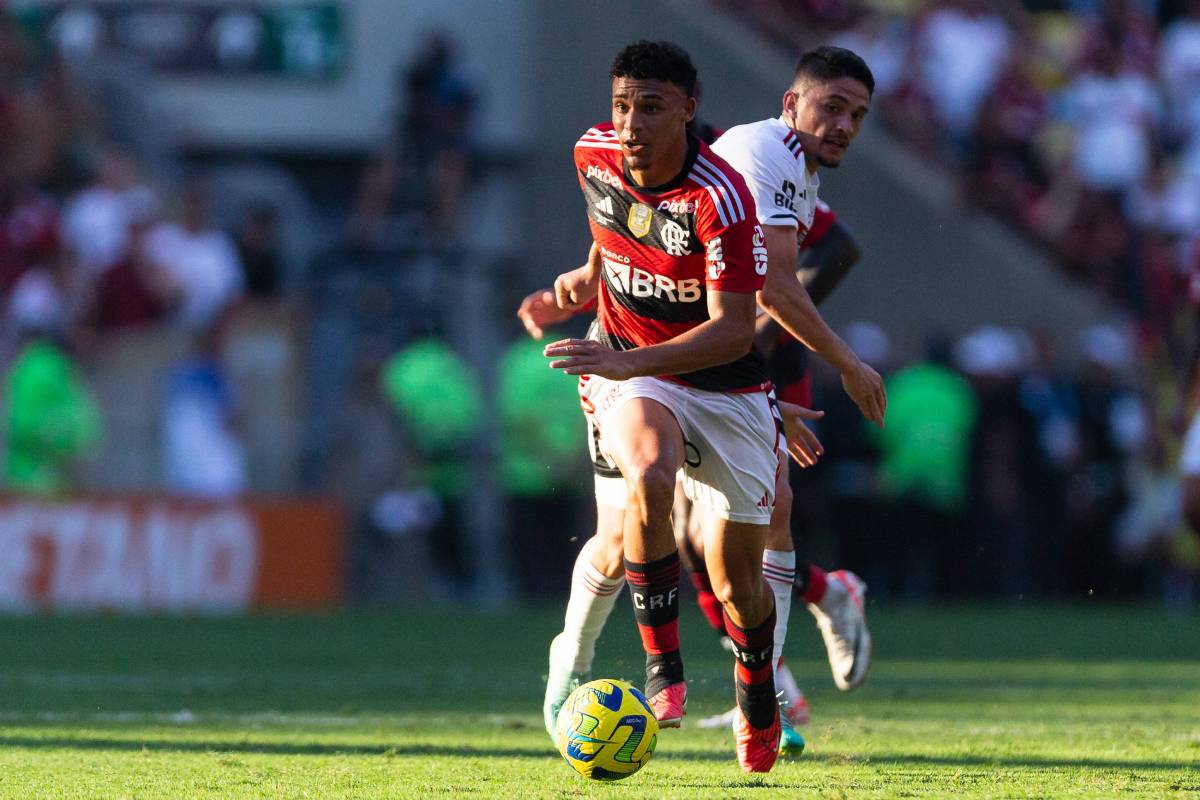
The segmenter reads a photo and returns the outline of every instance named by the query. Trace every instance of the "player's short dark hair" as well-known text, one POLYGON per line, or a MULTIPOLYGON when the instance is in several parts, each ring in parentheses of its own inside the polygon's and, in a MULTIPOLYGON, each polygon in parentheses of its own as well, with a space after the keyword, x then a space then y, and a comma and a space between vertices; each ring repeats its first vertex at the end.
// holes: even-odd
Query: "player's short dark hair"
POLYGON ((814 79, 820 81, 826 81, 844 77, 850 77, 862 83, 868 90, 869 94, 873 94, 875 81, 871 71, 864 60, 854 52, 840 47, 826 45, 808 50, 802 54, 797 64, 792 83, 802 79, 814 79))
POLYGON ((609 73, 612 78, 629 78, 643 80, 659 80, 675 84, 682 89, 687 97, 694 97, 697 83, 697 71, 685 49, 670 41, 659 41, 639 40, 622 48, 614 58, 609 73))

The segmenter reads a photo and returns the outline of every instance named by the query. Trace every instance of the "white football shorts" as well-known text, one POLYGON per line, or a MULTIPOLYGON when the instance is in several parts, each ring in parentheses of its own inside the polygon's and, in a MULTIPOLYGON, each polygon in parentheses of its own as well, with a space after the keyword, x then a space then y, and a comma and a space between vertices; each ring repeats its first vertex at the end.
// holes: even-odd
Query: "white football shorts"
POLYGON ((685 462, 681 472, 685 493, 692 502, 726 520, 768 525, 774 504, 775 477, 778 468, 779 426, 768 392, 725 393, 700 390, 656 378, 642 377, 616 382, 599 376, 586 376, 580 382, 580 391, 588 423, 589 449, 593 462, 597 503, 621 509, 627 505, 627 487, 606 449, 603 434, 605 416, 632 398, 648 398, 666 407, 679 423, 685 443, 685 462))

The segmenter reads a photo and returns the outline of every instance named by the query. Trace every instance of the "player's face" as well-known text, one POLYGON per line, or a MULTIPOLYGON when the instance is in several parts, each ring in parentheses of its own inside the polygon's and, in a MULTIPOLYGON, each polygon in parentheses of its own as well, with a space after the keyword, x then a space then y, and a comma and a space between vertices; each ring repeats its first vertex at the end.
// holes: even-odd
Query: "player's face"
POLYGON ((617 77, 612 81, 612 121, 620 142, 623 156, 631 172, 656 172, 665 168, 681 168, 675 162, 687 150, 685 127, 695 113, 696 101, 686 95, 681 87, 666 81, 617 77))
POLYGON ((843 77, 825 81, 809 81, 796 84, 784 96, 784 115, 797 133, 809 161, 809 166, 837 167, 857 134, 869 110, 871 96, 864 84, 854 78, 843 77))

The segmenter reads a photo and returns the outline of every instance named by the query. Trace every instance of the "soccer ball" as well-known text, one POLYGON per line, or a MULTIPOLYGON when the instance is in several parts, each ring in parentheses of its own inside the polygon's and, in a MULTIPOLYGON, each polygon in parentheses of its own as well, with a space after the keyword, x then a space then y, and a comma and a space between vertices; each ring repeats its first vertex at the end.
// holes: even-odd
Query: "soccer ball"
POLYGON ((559 713, 556 724, 556 743, 563 758, 576 772, 587 778, 606 781, 620 780, 635 773, 650 760, 657 744, 658 722, 642 692, 624 680, 599 679, 579 686, 568 697, 559 713))

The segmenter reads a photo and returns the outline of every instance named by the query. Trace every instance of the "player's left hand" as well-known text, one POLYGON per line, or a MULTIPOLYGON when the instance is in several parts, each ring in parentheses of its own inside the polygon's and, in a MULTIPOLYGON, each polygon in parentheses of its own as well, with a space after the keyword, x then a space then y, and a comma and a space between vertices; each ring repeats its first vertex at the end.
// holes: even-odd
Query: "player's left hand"
POLYGON ((865 362, 859 361, 852 368, 842 372, 842 383, 844 389, 858 407, 865 418, 879 427, 883 428, 887 402, 885 385, 881 376, 865 362))
POLYGON ((783 419, 788 452, 794 461, 802 468, 813 466, 824 453, 824 449, 816 435, 805 424, 806 420, 813 421, 821 419, 824 415, 824 411, 810 409, 799 405, 778 400, 778 406, 783 419))
POLYGON ((532 338, 539 341, 543 336, 546 328, 569 319, 575 313, 571 310, 560 309, 556 304, 554 292, 549 289, 541 289, 530 294, 524 298, 518 310, 517 315, 532 338))
POLYGON ((584 339, 565 339, 547 345, 543 351, 545 356, 558 359, 548 364, 551 368, 560 369, 568 375, 596 375, 615 380, 624 380, 635 376, 629 352, 616 351, 596 341, 584 339))

